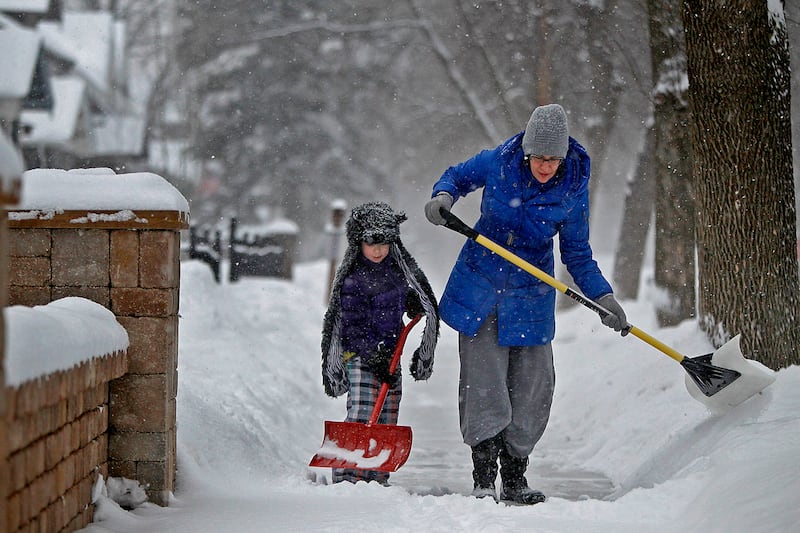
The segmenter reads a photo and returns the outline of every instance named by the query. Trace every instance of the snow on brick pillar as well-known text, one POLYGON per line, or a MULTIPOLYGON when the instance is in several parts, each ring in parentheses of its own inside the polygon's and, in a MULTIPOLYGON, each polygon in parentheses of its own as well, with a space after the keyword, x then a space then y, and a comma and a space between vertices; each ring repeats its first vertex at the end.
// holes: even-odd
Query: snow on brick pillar
POLYGON ((109 475, 130 478, 149 485, 149 501, 167 506, 170 493, 174 490, 176 466, 176 416, 179 290, 180 282, 180 231, 188 228, 188 204, 183 196, 163 178, 150 173, 116 174, 107 169, 78 169, 69 171, 38 169, 26 172, 23 179, 23 203, 9 214, 9 224, 12 229, 9 296, 12 304, 39 305, 66 296, 83 296, 109 308, 129 334, 128 373, 109 383, 109 475))

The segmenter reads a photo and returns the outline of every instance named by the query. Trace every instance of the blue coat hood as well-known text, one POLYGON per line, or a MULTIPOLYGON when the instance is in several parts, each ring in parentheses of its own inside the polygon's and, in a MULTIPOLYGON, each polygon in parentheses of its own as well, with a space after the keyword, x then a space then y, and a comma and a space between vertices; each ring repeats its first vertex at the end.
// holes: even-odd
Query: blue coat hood
MULTIPOLYGON (((561 259, 581 291, 589 298, 595 299, 612 291, 593 258, 589 240, 589 197, 590 159, 585 149, 574 139, 569 138, 569 150, 556 175, 546 184, 539 183, 523 160, 521 141, 523 133, 519 133, 494 149, 482 151, 469 160, 447 169, 434 186, 433 195, 445 191, 456 200, 482 188, 481 215, 475 226, 476 231, 550 274, 554 275, 553 237, 558 234, 561 259)), ((552 341, 555 331, 555 290, 528 273, 469 239, 460 252, 440 302, 440 316, 449 325, 465 335, 475 335, 485 319, 492 313, 497 313, 500 346, 542 345, 552 341)))

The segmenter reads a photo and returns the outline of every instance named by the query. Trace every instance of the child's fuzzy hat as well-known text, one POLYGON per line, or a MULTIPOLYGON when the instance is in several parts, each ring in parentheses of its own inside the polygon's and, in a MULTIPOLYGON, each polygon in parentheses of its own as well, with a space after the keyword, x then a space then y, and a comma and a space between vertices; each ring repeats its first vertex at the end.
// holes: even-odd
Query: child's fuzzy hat
POLYGON ((363 204, 353 208, 350 218, 346 221, 346 234, 349 245, 359 245, 363 242, 370 244, 390 244, 398 241, 400 237, 400 230, 399 225, 408 218, 403 211, 396 212, 387 203, 375 201, 363 204))

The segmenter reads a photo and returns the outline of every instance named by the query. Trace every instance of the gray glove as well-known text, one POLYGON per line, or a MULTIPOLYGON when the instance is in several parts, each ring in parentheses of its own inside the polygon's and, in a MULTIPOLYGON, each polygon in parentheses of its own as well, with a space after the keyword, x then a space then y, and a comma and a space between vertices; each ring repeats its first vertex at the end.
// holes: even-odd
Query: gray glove
POLYGON ((425 215, 428 221, 436 225, 444 225, 446 221, 441 215, 439 209, 442 208, 449 212, 453 204, 453 198, 448 192, 440 192, 425 204, 425 215))
POLYGON ((599 304, 609 311, 609 314, 602 318, 602 323, 618 332, 622 331, 621 335, 624 336, 629 333, 627 319, 624 311, 618 302, 617 302, 612 293, 609 293, 597 299, 597 303, 599 304))

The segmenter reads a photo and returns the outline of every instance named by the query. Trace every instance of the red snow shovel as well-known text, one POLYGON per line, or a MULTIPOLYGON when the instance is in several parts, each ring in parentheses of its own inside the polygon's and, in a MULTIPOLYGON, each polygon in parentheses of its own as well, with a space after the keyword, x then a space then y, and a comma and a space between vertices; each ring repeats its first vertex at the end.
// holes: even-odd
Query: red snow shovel
MULTIPOLYGON (((384 381, 381 387, 368 423, 325 421, 325 433, 322 446, 310 461, 309 466, 394 472, 405 463, 409 456, 412 442, 412 432, 410 427, 377 423, 390 385, 384 381)), ((416 323, 421 319, 422 315, 417 315, 402 329, 390 363, 389 371, 393 374, 398 365, 407 336, 416 323)))
MULTIPOLYGON (((738 335, 713 353, 692 358, 687 357, 635 326, 628 324, 628 332, 677 361, 687 373, 687 388, 692 396, 714 410, 723 410, 741 403, 762 390, 775 380, 773 372, 759 363, 745 359, 740 350, 738 335), (725 368, 711 363, 726 362, 725 368)), ((545 272, 485 237, 464 223, 455 215, 444 209, 440 209, 440 213, 445 220, 445 227, 461 234, 490 250, 554 288, 599 314, 603 318, 611 313, 599 304, 575 291, 545 272)))

